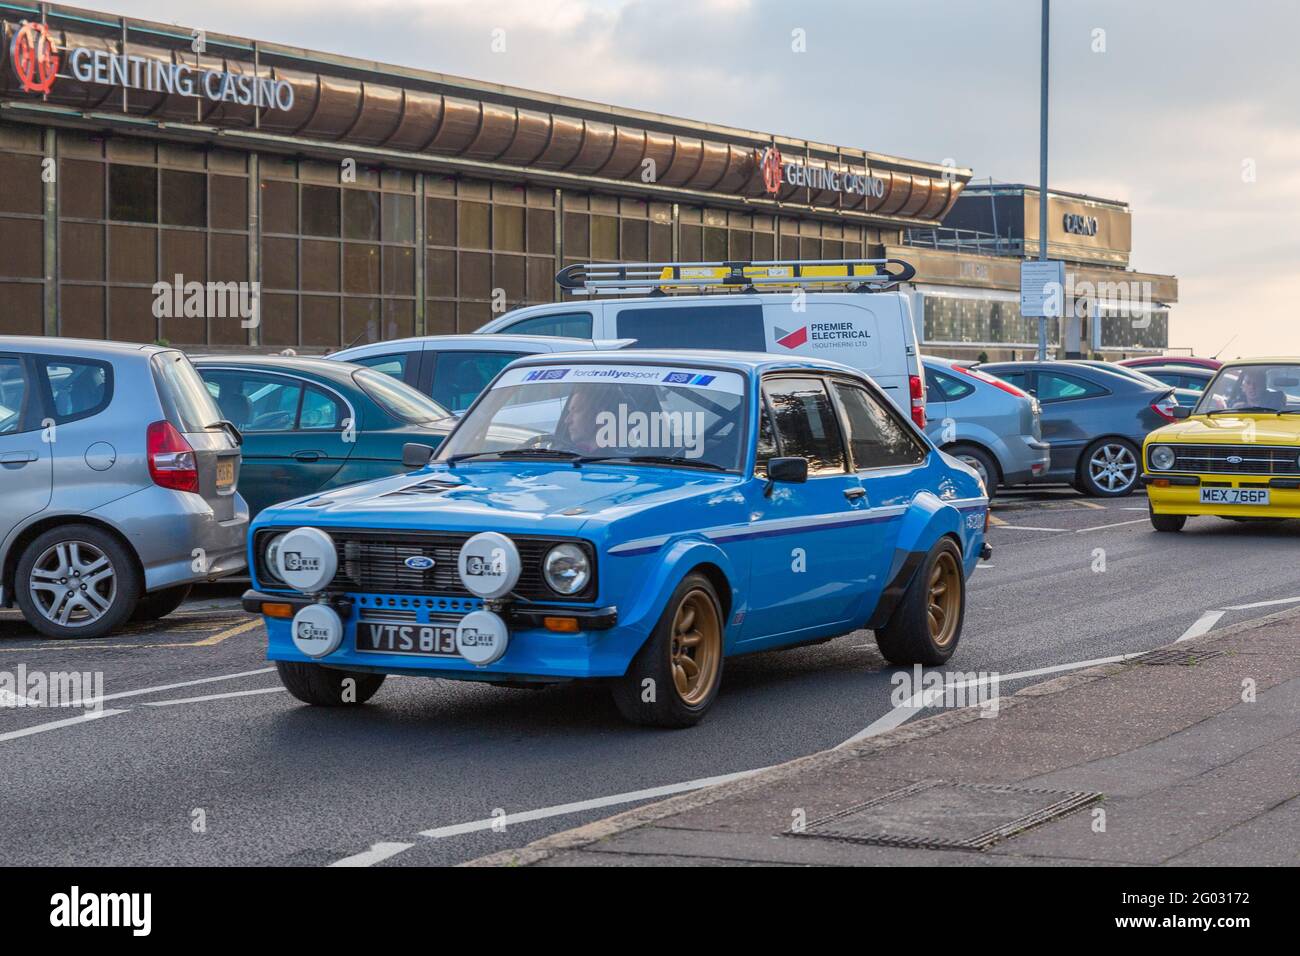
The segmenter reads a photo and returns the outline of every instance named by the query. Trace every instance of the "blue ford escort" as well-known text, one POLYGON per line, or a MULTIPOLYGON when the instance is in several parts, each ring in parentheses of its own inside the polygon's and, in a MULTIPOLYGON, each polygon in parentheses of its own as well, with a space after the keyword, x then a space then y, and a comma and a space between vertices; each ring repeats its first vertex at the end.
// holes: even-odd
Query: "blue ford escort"
POLYGON ((249 531, 254 583, 243 604, 266 618, 270 655, 288 691, 309 704, 364 703, 390 674, 486 681, 510 687, 588 678, 607 680, 621 714, 641 725, 686 726, 698 722, 715 702, 727 656, 817 642, 870 627, 885 658, 896 665, 940 665, 953 654, 962 632, 967 580, 987 548, 987 492, 972 469, 941 452, 861 373, 836 363, 756 354, 684 351, 531 355, 508 366, 483 392, 439 449, 407 445, 409 472, 266 508, 249 531))

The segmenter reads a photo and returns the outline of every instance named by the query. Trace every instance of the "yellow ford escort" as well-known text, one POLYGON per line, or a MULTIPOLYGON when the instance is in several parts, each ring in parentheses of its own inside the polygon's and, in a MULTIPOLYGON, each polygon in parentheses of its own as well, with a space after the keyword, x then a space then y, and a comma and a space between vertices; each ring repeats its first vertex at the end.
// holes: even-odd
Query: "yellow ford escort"
POLYGON ((1174 409, 1176 421, 1149 434, 1144 444, 1142 481, 1148 488, 1151 524, 1158 532, 1179 532, 1189 516, 1210 515, 1234 520, 1300 518, 1300 358, 1238 360, 1222 366, 1195 407, 1174 409))

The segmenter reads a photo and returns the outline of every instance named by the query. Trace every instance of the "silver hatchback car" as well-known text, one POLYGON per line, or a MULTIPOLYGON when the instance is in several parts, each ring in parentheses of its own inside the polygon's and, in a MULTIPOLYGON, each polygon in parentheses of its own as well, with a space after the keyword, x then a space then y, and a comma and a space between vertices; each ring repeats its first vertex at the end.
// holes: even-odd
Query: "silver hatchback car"
POLYGON ((240 466, 240 434, 222 419, 202 380, 182 352, 162 347, 55 338, 0 336, 0 602, 9 607, 16 603, 31 626, 44 635, 61 638, 100 637, 130 619, 152 619, 171 613, 187 596, 192 584, 244 570, 248 508, 236 489, 240 466))

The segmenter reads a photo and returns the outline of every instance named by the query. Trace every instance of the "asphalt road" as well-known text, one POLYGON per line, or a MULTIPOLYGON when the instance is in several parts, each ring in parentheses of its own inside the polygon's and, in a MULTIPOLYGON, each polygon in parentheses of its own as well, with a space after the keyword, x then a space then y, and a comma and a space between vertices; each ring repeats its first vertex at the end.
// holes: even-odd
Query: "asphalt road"
MULTIPOLYGON (((304 707, 283 691, 265 661, 262 627, 235 607, 236 587, 210 589, 170 618, 95 642, 41 641, 12 611, 0 615, 0 670, 103 672, 105 713, 95 719, 48 708, 0 707, 0 842, 6 865, 99 864, 332 864, 421 865, 454 863, 513 846, 634 806, 652 788, 695 787, 703 779, 760 768, 829 747, 905 718, 893 709, 891 675, 866 631, 808 648, 728 660, 721 696, 705 723, 684 731, 653 731, 625 726, 600 687, 568 686, 536 691, 391 677, 369 706, 345 712, 304 707)), ((1152 533, 1143 497, 1097 503, 1060 489, 1004 495, 995 506, 994 557, 973 579, 964 636, 949 670, 999 672, 1004 692, 1052 676, 1042 670, 1152 649, 1197 628, 1226 625, 1276 611, 1283 605, 1242 606, 1300 598, 1295 559, 1300 523, 1246 524, 1195 518, 1181 536, 1152 533)))

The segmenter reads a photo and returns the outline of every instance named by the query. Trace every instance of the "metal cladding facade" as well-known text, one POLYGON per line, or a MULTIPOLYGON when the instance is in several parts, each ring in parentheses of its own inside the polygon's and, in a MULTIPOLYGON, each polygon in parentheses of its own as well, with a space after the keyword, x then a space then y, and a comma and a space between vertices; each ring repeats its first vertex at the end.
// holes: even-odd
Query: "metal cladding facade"
POLYGON ((793 205, 813 214, 831 212, 867 221, 905 225, 936 224, 955 202, 971 171, 614 108, 430 73, 341 58, 276 45, 208 35, 204 53, 194 53, 189 35, 179 28, 51 6, 47 28, 63 58, 57 80, 42 98, 25 92, 13 64, 14 36, 22 20, 6 18, 0 66, 0 97, 42 101, 88 114, 186 125, 185 135, 250 132, 264 149, 278 137, 299 145, 314 144, 375 150, 423 160, 447 160, 447 169, 480 170, 542 184, 572 186, 577 179, 588 180, 593 189, 612 182, 635 194, 697 196, 761 206, 793 205), (83 67, 91 54, 133 58, 129 68, 154 75, 160 66, 274 81, 292 91, 290 108, 260 108, 233 101, 108 83, 84 82, 70 69, 70 53, 79 50, 83 67), (780 183, 775 194, 767 192, 760 166, 763 150, 774 147, 801 166, 845 176, 870 176, 880 184, 865 192, 780 183))

